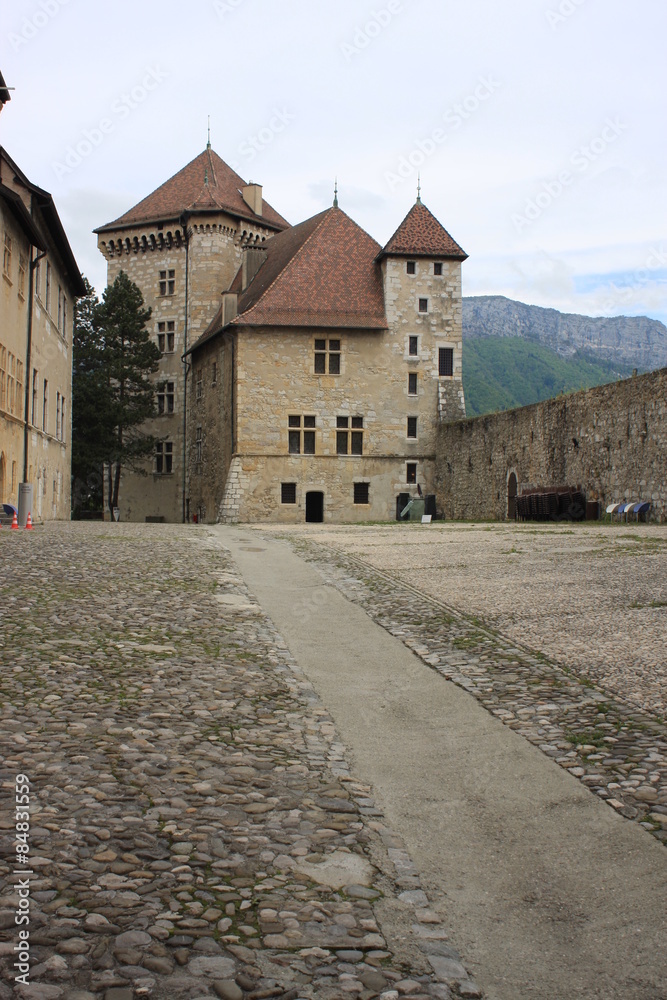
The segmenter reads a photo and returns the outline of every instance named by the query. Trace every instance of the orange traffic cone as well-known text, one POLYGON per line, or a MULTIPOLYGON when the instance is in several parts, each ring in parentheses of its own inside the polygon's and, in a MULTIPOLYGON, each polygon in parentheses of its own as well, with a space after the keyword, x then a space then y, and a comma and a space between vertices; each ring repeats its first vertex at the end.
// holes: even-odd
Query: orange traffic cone
POLYGON ((11 525, 11 529, 14 530, 18 530, 18 522, 17 515, 16 511, 14 511, 12 524, 11 525))
POLYGON ((28 530, 33 530, 33 526, 32 521, 31 514, 32 513, 28 512, 26 526, 25 524, 25 529, 28 530))

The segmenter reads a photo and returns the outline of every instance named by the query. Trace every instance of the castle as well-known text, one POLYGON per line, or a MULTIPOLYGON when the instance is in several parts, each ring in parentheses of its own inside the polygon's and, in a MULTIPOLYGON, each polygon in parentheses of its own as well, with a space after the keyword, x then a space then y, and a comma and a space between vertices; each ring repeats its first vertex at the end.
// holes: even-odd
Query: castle
POLYGON ((138 285, 151 312, 152 334, 161 352, 157 415, 146 428, 157 438, 156 451, 143 476, 126 471, 121 486, 121 519, 144 521, 360 521, 392 518, 411 496, 435 493, 436 431, 440 421, 465 416, 461 371, 461 263, 468 257, 419 199, 383 248, 337 205, 293 227, 264 199, 261 185, 243 180, 208 145, 200 155, 120 218, 96 230, 111 284, 122 269, 138 285))

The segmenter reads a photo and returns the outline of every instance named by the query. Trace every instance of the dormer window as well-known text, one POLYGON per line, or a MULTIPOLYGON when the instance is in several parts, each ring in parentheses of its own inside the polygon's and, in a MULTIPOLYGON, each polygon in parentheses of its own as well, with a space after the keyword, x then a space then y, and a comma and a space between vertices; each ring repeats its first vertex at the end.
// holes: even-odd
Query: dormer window
POLYGON ((412 275, 416 274, 416 261, 407 261, 406 268, 407 274, 412 275))

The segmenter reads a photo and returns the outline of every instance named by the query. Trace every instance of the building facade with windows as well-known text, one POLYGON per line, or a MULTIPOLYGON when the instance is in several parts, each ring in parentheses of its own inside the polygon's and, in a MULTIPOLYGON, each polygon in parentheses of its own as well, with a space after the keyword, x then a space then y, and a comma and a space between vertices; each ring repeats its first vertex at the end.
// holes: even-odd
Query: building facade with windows
POLYGON ((0 298, 0 502, 18 506, 19 483, 33 484, 32 515, 36 520, 69 519, 71 486, 71 432, 72 344, 75 299, 86 291, 51 195, 29 181, 4 148, 0 147, 0 230, 3 253, 0 298))
POLYGON ((247 185, 209 149, 124 217, 97 231, 112 281, 122 267, 139 286, 152 310, 158 346, 175 344, 159 374, 158 416, 151 427, 160 440, 148 476, 122 483, 121 516, 132 519, 227 521, 346 521, 393 518, 411 495, 434 493, 436 432, 439 421, 465 416, 461 374, 461 264, 466 255, 419 199, 384 249, 336 205, 292 228, 264 202, 259 185, 247 185), (183 356, 186 374, 178 371, 183 356))

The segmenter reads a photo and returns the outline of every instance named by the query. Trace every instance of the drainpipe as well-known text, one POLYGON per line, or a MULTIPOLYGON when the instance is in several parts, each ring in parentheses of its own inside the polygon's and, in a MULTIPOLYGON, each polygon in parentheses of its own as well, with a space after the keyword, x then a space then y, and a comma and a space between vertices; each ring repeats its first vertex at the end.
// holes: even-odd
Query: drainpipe
POLYGON ((187 380, 190 367, 186 355, 188 347, 189 289, 189 240, 187 224, 188 216, 184 215, 181 220, 185 241, 186 266, 185 271, 185 321, 184 326, 183 371, 183 432, 182 455, 182 522, 186 523, 187 516, 186 505, 186 467, 187 445, 187 380))
POLYGON ((28 314, 26 360, 25 385, 24 418, 24 450, 23 473, 23 483, 28 483, 28 457, 30 402, 32 379, 31 357, 34 295, 34 272, 39 262, 48 254, 45 250, 33 259, 32 255, 35 248, 31 247, 31 258, 29 266, 28 314))

